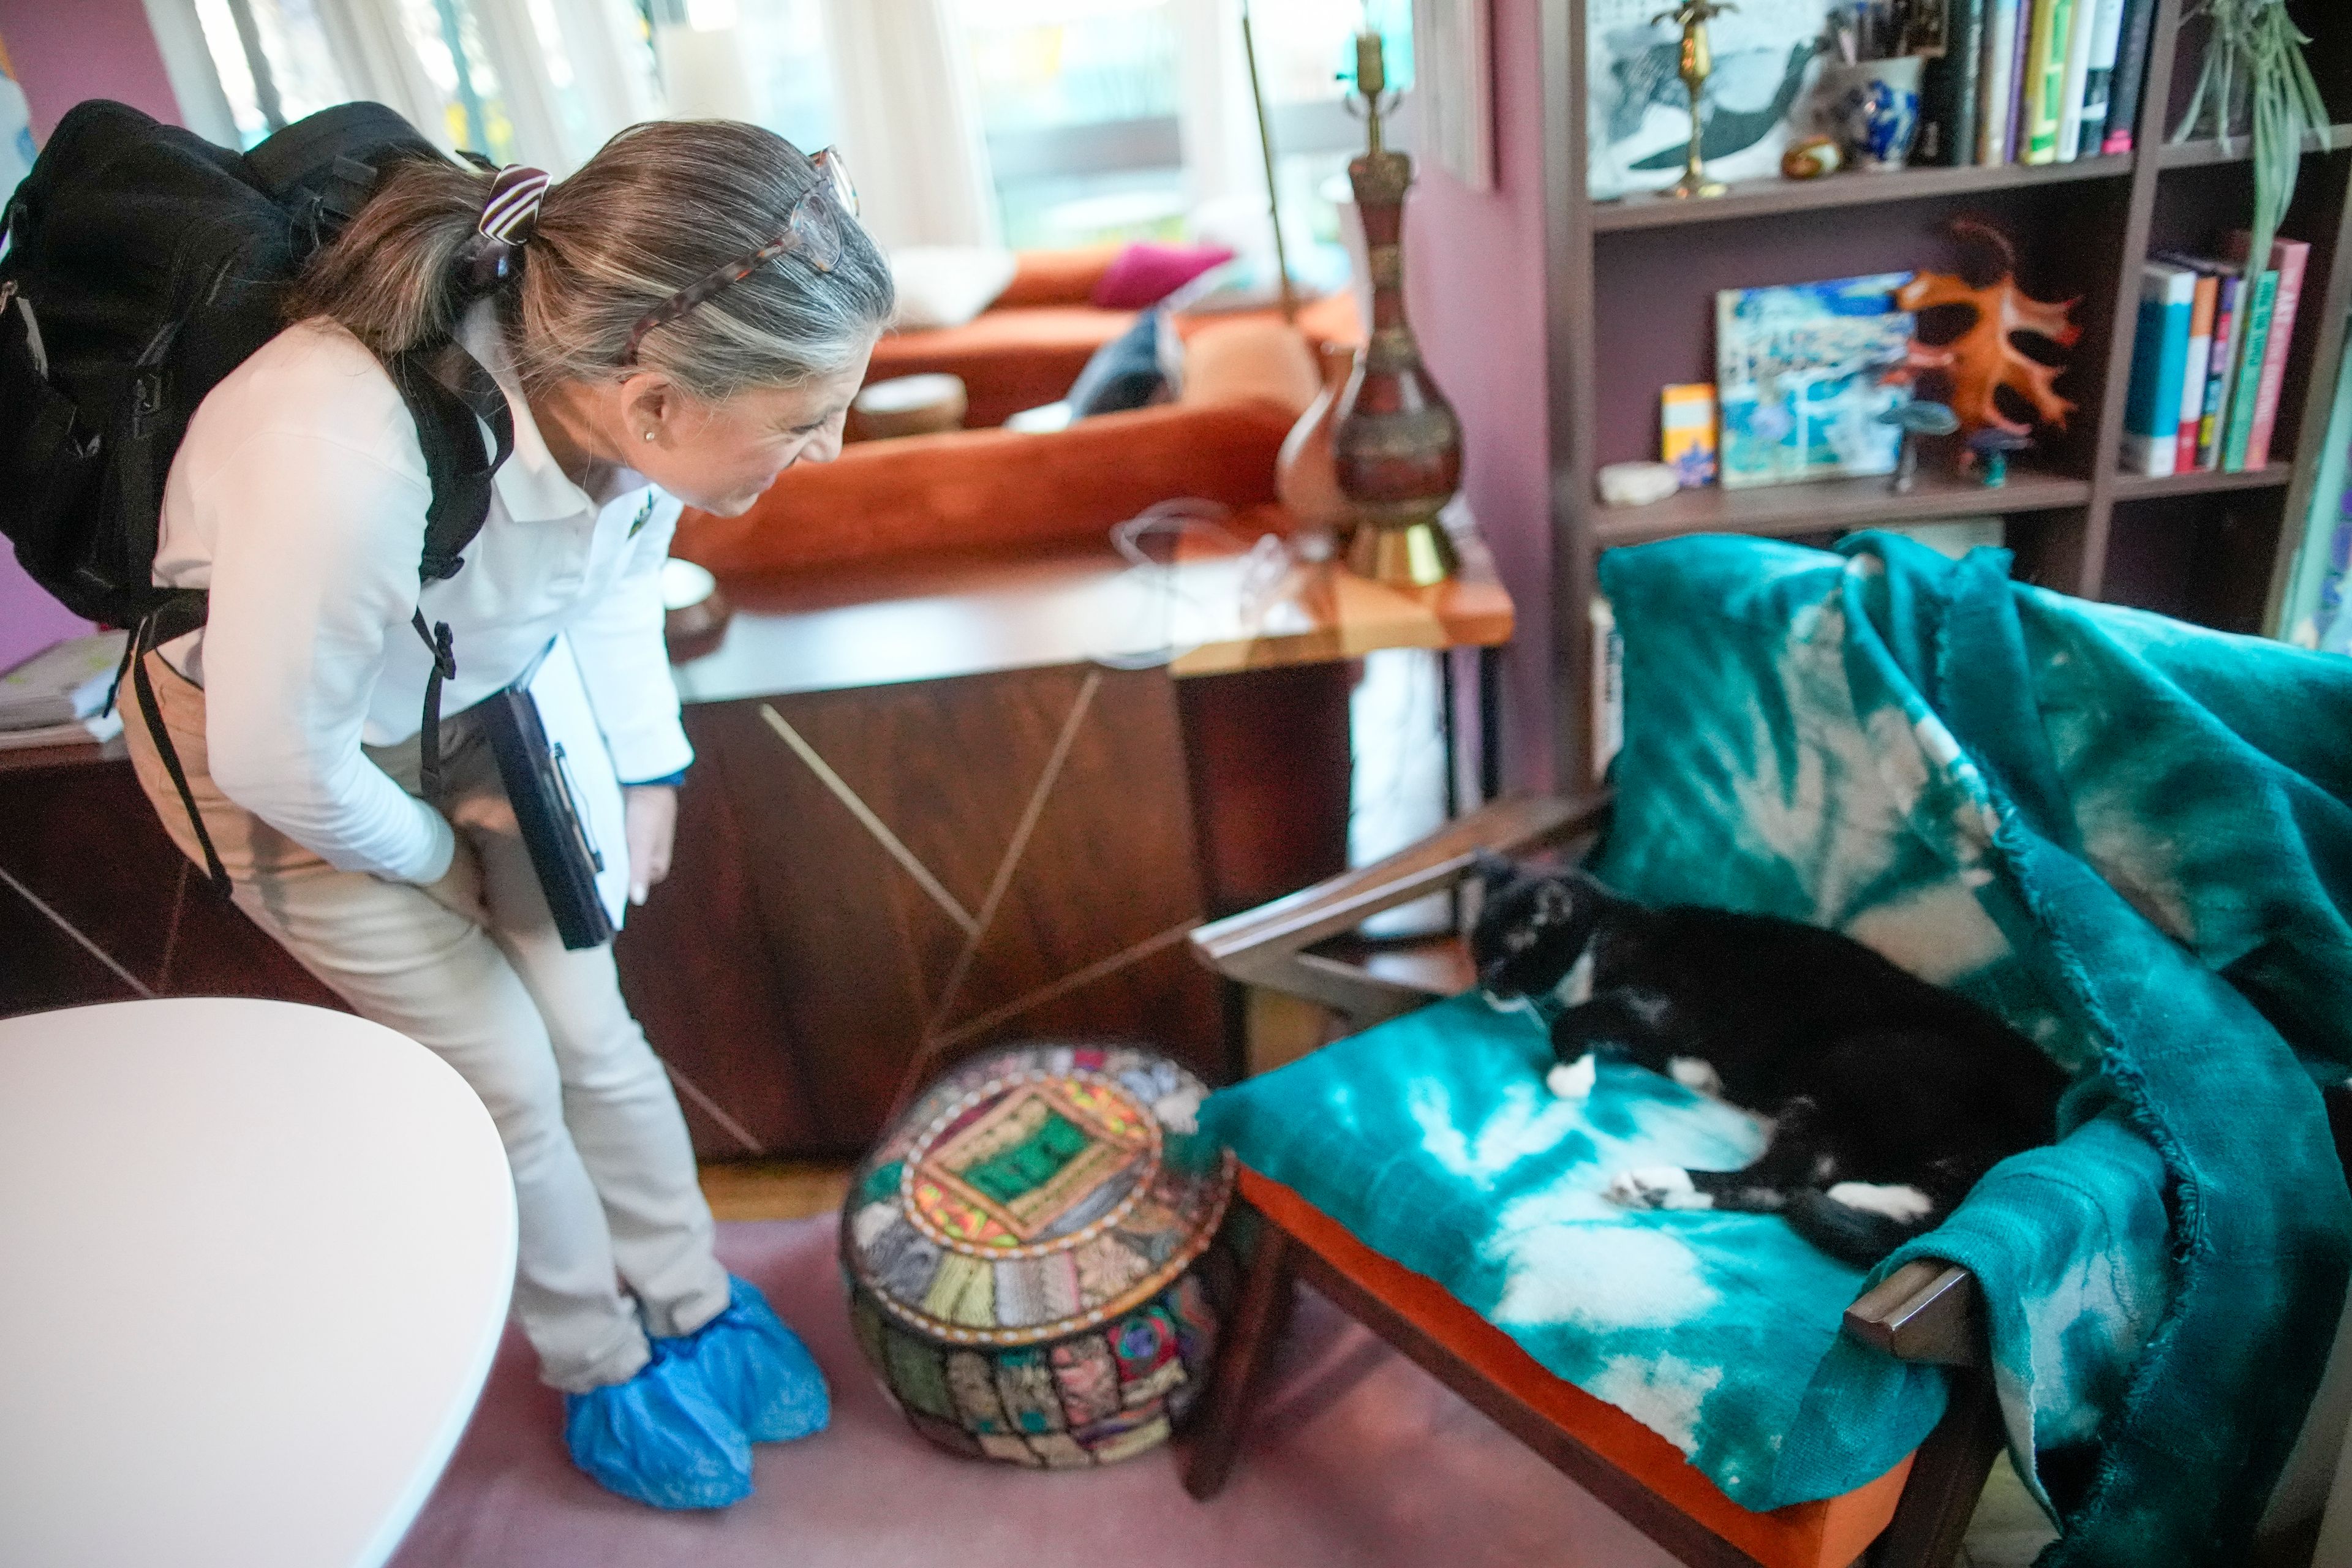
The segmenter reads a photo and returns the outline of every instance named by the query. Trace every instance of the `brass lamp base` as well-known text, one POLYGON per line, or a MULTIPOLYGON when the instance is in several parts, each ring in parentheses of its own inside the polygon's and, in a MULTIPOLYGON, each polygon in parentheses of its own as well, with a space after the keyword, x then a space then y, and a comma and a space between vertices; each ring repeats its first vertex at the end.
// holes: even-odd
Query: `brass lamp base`
POLYGON ((1700 199, 1719 197, 1727 194, 1727 185, 1721 182, 1701 177, 1695 179, 1687 174, 1684 179, 1664 193, 1669 197, 1680 199, 1700 199))
POLYGON ((1433 520, 1426 519, 1402 525, 1359 524, 1349 543, 1348 563, 1357 574, 1390 586, 1423 588, 1446 581, 1457 570, 1458 557, 1444 529, 1433 520))

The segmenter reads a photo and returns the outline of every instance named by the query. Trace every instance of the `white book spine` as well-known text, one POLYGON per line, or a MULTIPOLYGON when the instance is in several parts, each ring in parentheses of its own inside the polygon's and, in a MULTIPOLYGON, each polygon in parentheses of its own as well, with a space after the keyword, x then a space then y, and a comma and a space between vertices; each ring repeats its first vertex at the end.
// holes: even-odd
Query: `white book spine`
POLYGON ((2060 100, 2060 118, 2055 162, 2072 162, 2077 157, 2093 39, 2100 6, 2095 0, 2076 0, 2071 15, 2060 100))

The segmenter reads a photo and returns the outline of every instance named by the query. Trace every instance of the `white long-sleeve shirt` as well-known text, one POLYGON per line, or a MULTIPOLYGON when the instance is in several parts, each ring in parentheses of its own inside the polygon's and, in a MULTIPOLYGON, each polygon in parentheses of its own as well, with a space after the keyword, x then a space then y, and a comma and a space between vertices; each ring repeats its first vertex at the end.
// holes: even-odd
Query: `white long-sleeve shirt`
POLYGON ((658 576, 681 504, 632 474, 600 505, 562 473, 535 427, 488 307, 477 307, 459 337, 502 386, 514 417, 515 450, 495 475, 489 515, 455 577, 420 587, 418 573, 430 488, 413 419, 378 361, 344 329, 322 319, 288 328, 206 395, 176 454, 164 489, 155 582, 211 592, 208 624, 163 649, 172 665, 205 689, 210 774, 228 797, 341 868, 425 883, 446 872, 455 846, 447 822, 381 771, 361 748, 394 743, 417 733, 431 656, 410 623, 415 609, 451 626, 457 675, 443 686, 442 711, 455 714, 514 681, 559 633, 570 641, 619 778, 632 782, 667 777, 692 761, 664 649, 658 576))

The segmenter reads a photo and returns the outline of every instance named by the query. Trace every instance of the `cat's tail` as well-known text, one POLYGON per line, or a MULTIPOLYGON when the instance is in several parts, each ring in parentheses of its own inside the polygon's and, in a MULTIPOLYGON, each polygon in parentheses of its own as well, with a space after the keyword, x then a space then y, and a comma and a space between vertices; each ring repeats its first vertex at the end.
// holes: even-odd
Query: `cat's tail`
MULTIPOLYGON (((1800 1237, 1833 1258, 1864 1268, 1874 1266, 1902 1244, 1937 1226, 1945 1216, 1939 1208, 1924 1204, 1864 1205, 1839 1200, 1822 1189, 1802 1189, 1790 1194, 1783 1215, 1800 1237)), ((1915 1194, 1916 1188, 1876 1189, 1915 1194)))

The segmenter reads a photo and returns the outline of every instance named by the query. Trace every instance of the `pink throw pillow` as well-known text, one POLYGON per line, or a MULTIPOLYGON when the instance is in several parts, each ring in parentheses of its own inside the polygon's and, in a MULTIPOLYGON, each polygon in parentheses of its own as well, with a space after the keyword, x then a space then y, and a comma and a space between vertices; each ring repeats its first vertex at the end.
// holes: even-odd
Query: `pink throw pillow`
POLYGON ((1233 249, 1214 245, 1181 246, 1139 241, 1122 249, 1094 287, 1090 298, 1096 308, 1125 310, 1142 310, 1156 305, 1193 279, 1233 258, 1233 249))

